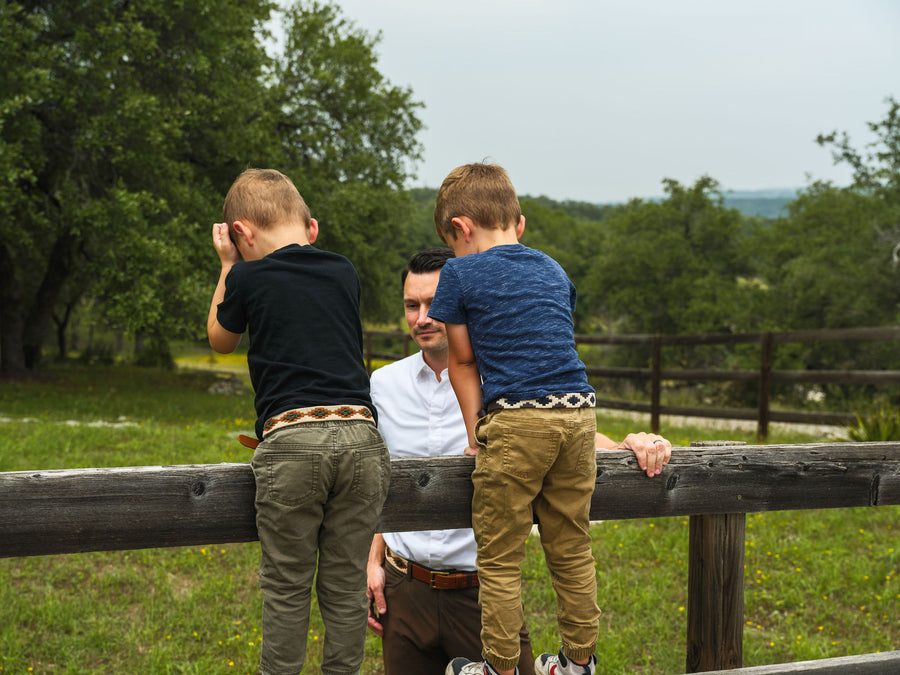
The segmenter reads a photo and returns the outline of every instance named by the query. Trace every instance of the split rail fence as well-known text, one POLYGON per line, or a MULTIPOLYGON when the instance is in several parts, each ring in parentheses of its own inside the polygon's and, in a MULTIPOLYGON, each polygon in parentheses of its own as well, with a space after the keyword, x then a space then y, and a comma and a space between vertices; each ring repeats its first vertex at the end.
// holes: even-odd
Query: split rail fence
MULTIPOLYGON (((691 673, 724 671, 771 675, 802 672, 840 675, 900 673, 900 650, 799 663, 742 668, 743 597, 746 513, 784 510, 877 507, 900 504, 900 443, 837 443, 749 446, 721 442, 676 449, 662 474, 650 480, 637 469, 633 453, 621 451, 597 452, 598 475, 591 507, 592 520, 689 516, 688 596, 685 671, 691 673)), ((79 469, 0 473, 0 557, 11 557, 251 541, 257 539, 254 517, 254 480, 248 464, 200 465, 79 469)), ((380 532, 467 527, 470 522, 474 457, 457 457, 393 460, 389 493, 379 525, 380 532)))
MULTIPOLYGON (((645 368, 603 367, 586 362, 588 376, 650 382, 650 401, 644 402, 598 398, 596 407, 650 413, 650 428, 658 433, 661 415, 671 415, 757 421, 757 440, 764 442, 767 437, 770 422, 782 422, 844 426, 854 423, 857 417, 849 412, 808 412, 771 410, 771 395, 773 383, 864 385, 900 385, 900 370, 773 370, 774 354, 777 345, 795 343, 900 341, 900 326, 887 327, 728 334, 666 335, 576 335, 576 343, 580 345, 615 345, 650 348, 651 353, 650 366, 645 368), (740 408, 678 406, 661 404, 664 381, 683 382, 743 382, 758 383, 758 400, 756 409, 740 408), (759 344, 759 368, 754 370, 729 370, 670 368, 664 366, 663 351, 665 347, 711 345, 737 345, 742 344, 759 344)), ((373 359, 394 360, 409 355, 412 344, 408 334, 397 331, 365 331, 367 367, 371 373, 373 359), (375 349, 375 340, 403 343, 403 353, 375 349)))

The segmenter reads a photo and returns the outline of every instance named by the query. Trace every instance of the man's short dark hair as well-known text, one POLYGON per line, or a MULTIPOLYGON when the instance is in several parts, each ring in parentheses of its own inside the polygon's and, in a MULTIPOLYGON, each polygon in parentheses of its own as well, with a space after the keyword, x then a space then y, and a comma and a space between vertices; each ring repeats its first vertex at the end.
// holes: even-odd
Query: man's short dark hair
POLYGON ((455 257, 453 250, 448 247, 433 247, 422 251, 412 256, 404 268, 401 273, 401 288, 405 285, 405 281, 409 273, 420 274, 441 270, 448 259, 455 257))

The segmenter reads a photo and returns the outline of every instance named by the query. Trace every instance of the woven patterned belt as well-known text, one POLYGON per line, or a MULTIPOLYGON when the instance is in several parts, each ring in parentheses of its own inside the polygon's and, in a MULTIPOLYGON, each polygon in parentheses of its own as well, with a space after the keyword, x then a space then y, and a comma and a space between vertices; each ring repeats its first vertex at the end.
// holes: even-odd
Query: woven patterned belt
POLYGON ((263 432, 264 436, 278 429, 297 424, 311 422, 343 420, 363 420, 374 422, 372 413, 367 407, 361 406, 339 405, 329 405, 325 406, 318 406, 288 410, 275 417, 269 418, 264 425, 263 432))
POLYGON ((431 570, 396 554, 387 547, 385 558, 400 573, 419 581, 429 584, 431 588, 442 590, 457 590, 480 586, 477 571, 462 572, 431 570))
POLYGON ((592 408, 596 406, 596 398, 594 392, 588 393, 574 393, 552 394, 535 399, 512 401, 505 398, 500 398, 489 403, 486 409, 489 411, 505 409, 543 409, 566 408, 572 409, 587 408, 592 408))

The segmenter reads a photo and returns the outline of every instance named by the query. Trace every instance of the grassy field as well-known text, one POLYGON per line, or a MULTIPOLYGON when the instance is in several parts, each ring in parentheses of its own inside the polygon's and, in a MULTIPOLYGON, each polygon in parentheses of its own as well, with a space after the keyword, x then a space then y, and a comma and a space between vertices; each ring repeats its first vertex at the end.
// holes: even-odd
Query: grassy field
MULTIPOLYGON (((257 585, 258 544, 252 543, 0 560, 0 673, 255 673, 259 655, 261 603, 257 585)), ((897 542, 899 509, 891 508, 751 514, 747 522, 744 665, 756 665, 900 649, 900 551, 897 542)), ((216 374, 208 372, 163 373, 120 366, 90 369, 58 366, 34 380, 0 381, 0 471, 62 468, 250 461, 247 449, 237 443, 236 435, 253 428, 252 395, 222 396, 206 392, 216 374)), ((684 672, 688 525, 687 518, 603 522, 592 528, 603 622, 597 652, 604 674, 666 674, 684 672)), ((526 609, 536 651, 556 650, 555 602, 537 542, 531 539, 524 567, 526 609)), ((753 432, 696 427, 662 428, 675 445, 724 438, 754 442, 753 432)), ((317 672, 324 629, 314 606, 306 672, 317 672)), ((363 674, 381 674, 379 641, 370 634, 363 674)), ((620 439, 635 423, 600 415, 600 429, 620 439)), ((775 430, 771 443, 823 440, 775 430)), ((206 355, 192 361, 213 367, 206 355)))

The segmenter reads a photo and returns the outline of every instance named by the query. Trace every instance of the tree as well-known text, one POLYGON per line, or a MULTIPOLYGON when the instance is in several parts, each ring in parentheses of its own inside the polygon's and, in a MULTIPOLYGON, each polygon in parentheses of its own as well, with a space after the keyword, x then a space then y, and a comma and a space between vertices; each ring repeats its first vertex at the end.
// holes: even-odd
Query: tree
POLYGON ((287 42, 284 55, 274 61, 264 51, 262 26, 276 6, 267 0, 200 0, 183 4, 154 0, 138 3, 89 1, 76 3, 4 3, 0 8, 0 67, 0 216, 0 372, 18 372, 36 367, 54 312, 65 321, 64 304, 88 295, 110 325, 163 345, 168 336, 201 332, 215 263, 208 230, 234 177, 248 166, 275 166, 294 178, 324 228, 319 245, 349 255, 360 271, 368 315, 384 310, 377 290, 384 284, 382 257, 394 222, 411 206, 401 187, 420 151, 415 136, 420 126, 411 92, 390 86, 375 68, 374 45, 378 42, 341 19, 335 7, 303 2, 286 11, 287 42))
POLYGON ((598 221, 584 218, 585 213, 591 218, 602 215, 601 209, 591 210, 584 205, 574 202, 559 203, 545 198, 522 197, 520 201, 523 214, 527 218, 522 243, 541 250, 556 260, 563 268, 576 287, 578 294, 575 318, 577 331, 588 332, 592 317, 598 308, 595 299, 583 290, 584 280, 600 251, 601 225, 598 221))
POLYGON ((886 101, 889 107, 885 117, 882 121, 866 123, 869 129, 877 138, 866 145, 862 152, 853 146, 847 133, 834 131, 826 135, 819 135, 816 140, 822 147, 831 146, 834 162, 849 164, 853 172, 853 183, 851 188, 872 197, 879 202, 883 208, 882 214, 872 225, 876 230, 878 240, 890 249, 891 264, 900 274, 900 102, 889 96, 886 101))
POLYGON ((620 332, 675 334, 689 332, 721 332, 737 330, 734 310, 743 291, 739 281, 750 272, 741 242, 746 229, 744 217, 736 210, 724 208, 716 180, 703 176, 692 187, 685 187, 670 178, 663 181, 667 198, 660 202, 634 200, 608 217, 604 224, 604 235, 600 251, 586 275, 582 295, 600 307, 608 328, 620 332))
POLYGON ((0 89, 0 141, 3 151, 2 188, 4 217, 0 225, 0 340, 0 371, 15 372, 36 367, 57 300, 76 270, 90 269, 90 291, 110 299, 111 317, 129 329, 162 332, 179 327, 181 317, 171 310, 191 285, 200 229, 197 223, 208 221, 225 179, 249 158, 250 149, 265 142, 255 109, 246 104, 266 92, 259 79, 266 60, 255 33, 272 8, 267 1, 203 0, 186 5, 150 0, 146 2, 4 3, 0 15, 4 75, 0 89))
POLYGON ((767 289, 766 315, 782 329, 815 329, 889 325, 898 319, 900 278, 890 267, 890 251, 881 244, 878 229, 872 226, 883 216, 884 205, 857 190, 837 188, 826 183, 815 183, 805 190, 789 206, 788 214, 778 219, 756 240, 754 248, 758 251, 758 269, 767 289))
POLYGON ((900 320, 900 269, 891 259, 900 246, 900 104, 888 98, 889 108, 885 120, 867 124, 876 138, 862 151, 855 149, 846 133, 821 135, 816 140, 822 146, 831 147, 835 163, 847 163, 853 171, 853 183, 844 189, 825 182, 813 183, 788 205, 788 215, 776 219, 768 230, 761 230, 753 245, 757 253, 757 268, 765 290, 760 312, 780 329, 834 328, 890 325, 900 320))
POLYGON ((411 90, 391 85, 377 69, 375 48, 381 36, 370 36, 343 18, 335 6, 313 2, 300 2, 286 12, 286 40, 283 53, 276 61, 273 76, 278 135, 286 167, 299 186, 321 227, 319 246, 350 256, 362 281, 362 311, 366 318, 385 318, 396 306, 382 290, 393 281, 388 272, 402 263, 396 256, 388 257, 393 239, 403 235, 404 221, 414 206, 402 187, 411 174, 410 163, 421 157, 421 147, 415 137, 422 125, 416 114, 421 105, 414 100, 411 90))

